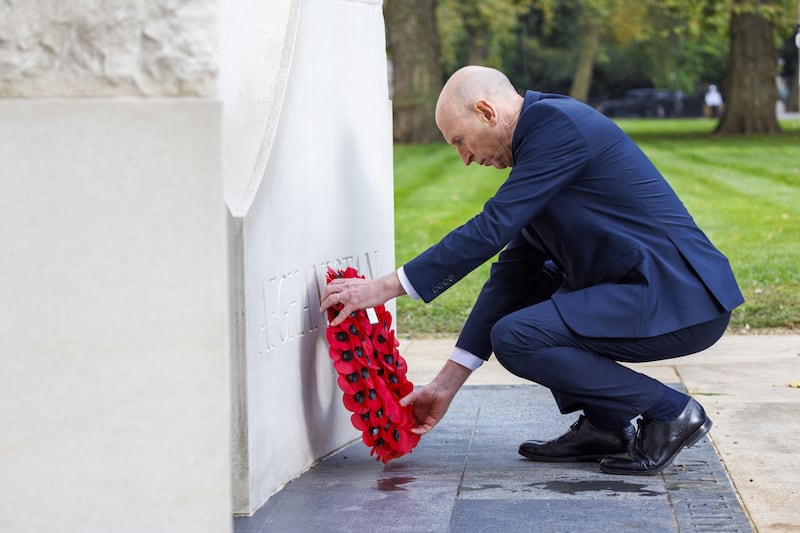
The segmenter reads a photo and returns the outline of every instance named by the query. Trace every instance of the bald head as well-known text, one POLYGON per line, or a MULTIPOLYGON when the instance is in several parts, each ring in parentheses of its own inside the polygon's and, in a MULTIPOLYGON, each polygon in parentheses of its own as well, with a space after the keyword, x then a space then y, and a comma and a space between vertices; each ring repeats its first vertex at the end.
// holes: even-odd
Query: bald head
POLYGON ((472 161, 482 165, 504 168, 512 165, 511 149, 513 134, 522 107, 523 99, 517 92, 507 77, 501 72, 491 68, 476 66, 468 66, 459 70, 452 75, 441 91, 436 108, 436 123, 446 141, 457 149, 462 159, 468 166, 472 161))
POLYGON ((466 66, 455 72, 449 79, 441 91, 436 108, 436 121, 438 125, 442 119, 459 118, 465 114, 474 111, 474 104, 481 100, 491 101, 499 106, 517 101, 519 95, 505 74, 495 69, 481 66, 466 66))

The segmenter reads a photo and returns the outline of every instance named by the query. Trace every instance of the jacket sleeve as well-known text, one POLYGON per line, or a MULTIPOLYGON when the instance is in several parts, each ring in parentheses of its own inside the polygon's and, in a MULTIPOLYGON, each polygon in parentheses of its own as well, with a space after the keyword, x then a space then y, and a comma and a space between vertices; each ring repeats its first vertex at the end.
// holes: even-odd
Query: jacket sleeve
POLYGON ((492 351, 490 337, 491 329, 498 320, 509 313, 548 299, 559 287, 563 280, 562 274, 542 252, 532 246, 521 235, 510 243, 492 266, 490 276, 484 285, 455 345, 487 361, 492 351))
POLYGON ((515 164, 509 176, 493 197, 488 200, 480 213, 447 235, 438 243, 404 265, 404 270, 410 282, 423 300, 429 302, 480 265, 490 259, 512 240, 551 200, 580 175, 591 159, 588 144, 570 117, 553 105, 541 103, 530 106, 521 116, 516 129, 513 150, 515 164))

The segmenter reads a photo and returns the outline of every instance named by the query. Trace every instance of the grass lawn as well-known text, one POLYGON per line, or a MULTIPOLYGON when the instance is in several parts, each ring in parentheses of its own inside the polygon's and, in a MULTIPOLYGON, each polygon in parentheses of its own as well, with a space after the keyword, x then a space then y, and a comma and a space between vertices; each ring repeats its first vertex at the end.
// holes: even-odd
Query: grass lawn
MULTIPOLYGON (((707 119, 619 120, 620 126, 629 133, 648 155, 677 192, 699 225, 729 258, 748 303, 734 311, 731 327, 735 331, 760 330, 766 328, 800 328, 800 121, 783 121, 784 136, 716 137, 709 134, 716 123, 707 119)), ((484 201, 493 194, 508 174, 504 171, 462 164, 453 148, 444 144, 400 145, 395 147, 395 215, 397 264, 402 264, 435 243, 449 231, 478 213, 484 201)), ((428 305, 402 297, 397 301, 397 323, 400 334, 411 336, 452 335, 458 333, 488 273, 488 262, 428 305)))

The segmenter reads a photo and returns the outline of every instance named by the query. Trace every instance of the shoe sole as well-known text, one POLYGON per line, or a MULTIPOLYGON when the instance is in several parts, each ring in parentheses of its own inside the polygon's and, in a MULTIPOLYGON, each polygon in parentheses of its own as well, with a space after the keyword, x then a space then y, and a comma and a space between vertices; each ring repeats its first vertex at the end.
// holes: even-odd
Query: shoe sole
POLYGON ((665 463, 653 469, 647 470, 628 470, 611 468, 600 465, 600 470, 605 473, 625 475, 640 475, 638 476, 654 475, 660 473, 671 465, 675 458, 683 449, 691 447, 703 438, 709 431, 714 423, 707 417, 703 424, 684 440, 684 441, 668 459, 665 463))
POLYGON ((596 462, 612 454, 580 456, 560 457, 544 456, 528 453, 519 448, 518 452, 521 456, 531 461, 548 462, 596 462))

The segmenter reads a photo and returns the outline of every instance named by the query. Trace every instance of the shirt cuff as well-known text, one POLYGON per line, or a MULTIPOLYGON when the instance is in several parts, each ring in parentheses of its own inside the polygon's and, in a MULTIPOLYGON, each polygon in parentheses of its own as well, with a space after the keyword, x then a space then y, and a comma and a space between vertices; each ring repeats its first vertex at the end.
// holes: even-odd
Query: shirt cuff
POLYGON ((408 279, 404 271, 404 267, 402 266, 398 268, 397 273, 400 283, 403 288, 408 296, 415 300, 422 299, 408 279))
POLYGON ((449 359, 460 365, 465 367, 472 371, 473 371, 480 367, 485 361, 471 353, 459 347, 455 347, 450 355, 449 359))

